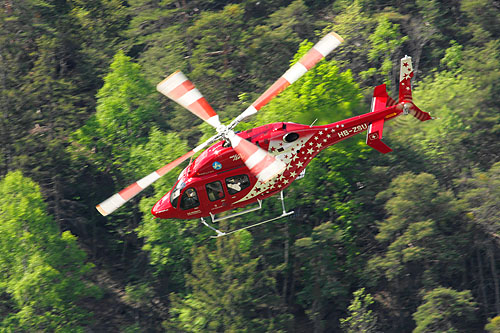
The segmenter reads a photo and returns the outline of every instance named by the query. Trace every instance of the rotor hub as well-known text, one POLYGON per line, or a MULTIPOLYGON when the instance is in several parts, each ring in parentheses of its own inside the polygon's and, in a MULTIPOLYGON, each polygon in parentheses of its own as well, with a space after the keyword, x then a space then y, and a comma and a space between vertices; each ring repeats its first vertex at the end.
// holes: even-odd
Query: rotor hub
POLYGON ((403 106, 403 114, 406 115, 410 114, 410 110, 412 106, 412 103, 404 103, 403 106))

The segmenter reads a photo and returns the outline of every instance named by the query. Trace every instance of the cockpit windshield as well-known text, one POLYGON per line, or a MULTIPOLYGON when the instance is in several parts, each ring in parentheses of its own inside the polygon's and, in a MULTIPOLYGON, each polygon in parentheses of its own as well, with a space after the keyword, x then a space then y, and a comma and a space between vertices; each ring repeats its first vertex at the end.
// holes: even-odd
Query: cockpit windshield
POLYGON ((177 207, 178 199, 182 190, 182 189, 186 187, 186 184, 181 180, 179 180, 172 191, 170 197, 170 201, 172 205, 172 207, 176 208, 177 207))

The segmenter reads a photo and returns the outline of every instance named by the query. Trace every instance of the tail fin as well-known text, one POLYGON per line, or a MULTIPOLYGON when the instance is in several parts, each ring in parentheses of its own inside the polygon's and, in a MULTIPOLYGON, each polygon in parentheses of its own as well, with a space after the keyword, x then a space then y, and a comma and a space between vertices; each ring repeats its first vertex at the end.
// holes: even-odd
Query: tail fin
POLYGON ((404 103, 405 112, 410 114, 421 121, 433 119, 428 113, 421 110, 413 103, 412 95, 411 80, 414 75, 412 64, 412 57, 406 56, 401 59, 400 75, 399 94, 399 103, 404 103))
MULTIPOLYGON (((400 75, 399 94, 398 102, 391 98, 387 93, 385 84, 377 86, 374 91, 372 102, 371 112, 373 112, 396 106, 400 113, 402 109, 405 114, 410 114, 422 121, 433 119, 428 113, 421 110, 413 103, 412 95, 411 80, 414 75, 411 57, 405 56, 401 61, 400 75)), ((372 122, 369 127, 367 133, 366 144, 384 154, 392 151, 393 150, 381 141, 383 133, 384 121, 398 114, 394 113, 381 119, 372 122)))
MULTIPOLYGON (((369 126, 367 135, 366 144, 384 154, 392 151, 392 149, 385 144, 385 143, 381 141, 383 133, 383 128, 385 120, 384 118, 373 122, 369 126)), ((387 95, 386 86, 387 85, 383 84, 376 87, 373 95, 371 112, 377 111, 393 105, 395 104, 394 100, 387 95)))
POLYGON ((399 103, 405 101, 412 102, 411 79, 414 76, 412 64, 412 57, 406 56, 401 59, 400 75, 399 92, 399 103))

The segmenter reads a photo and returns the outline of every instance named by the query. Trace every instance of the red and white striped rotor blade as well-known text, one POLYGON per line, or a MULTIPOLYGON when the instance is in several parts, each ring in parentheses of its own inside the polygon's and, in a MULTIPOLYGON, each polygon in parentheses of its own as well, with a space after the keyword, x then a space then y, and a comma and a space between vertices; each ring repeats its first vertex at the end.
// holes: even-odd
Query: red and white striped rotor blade
POLYGON ((252 174, 259 180, 262 182, 267 182, 275 177, 286 169, 286 164, 256 145, 246 140, 231 132, 228 137, 234 150, 236 151, 252 174))
POLYGON ((216 128, 221 125, 217 114, 199 91, 189 79, 180 71, 176 71, 157 85, 157 90, 163 94, 187 109, 194 114, 211 125, 216 128))
POLYGON ((127 187, 96 206, 96 208, 104 217, 110 214, 134 197, 161 177, 176 167, 199 151, 205 148, 209 144, 215 141, 219 135, 215 135, 189 152, 162 167, 132 184, 127 187))
POLYGON ((290 85, 296 81, 343 42, 343 38, 338 35, 334 32, 330 32, 318 42, 296 63, 292 66, 272 85, 250 106, 232 122, 229 126, 230 129, 234 128, 237 124, 246 118, 256 113, 265 105, 276 96, 290 85))

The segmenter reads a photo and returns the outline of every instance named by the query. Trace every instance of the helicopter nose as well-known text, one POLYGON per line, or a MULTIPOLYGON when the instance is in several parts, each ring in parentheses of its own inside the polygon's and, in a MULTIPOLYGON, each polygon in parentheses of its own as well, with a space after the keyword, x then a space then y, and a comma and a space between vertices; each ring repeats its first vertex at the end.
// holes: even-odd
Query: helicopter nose
POLYGON ((151 212, 155 217, 160 218, 166 219, 167 218, 172 218, 173 208, 171 204, 169 199, 170 195, 170 191, 158 201, 153 207, 151 211, 151 212))

